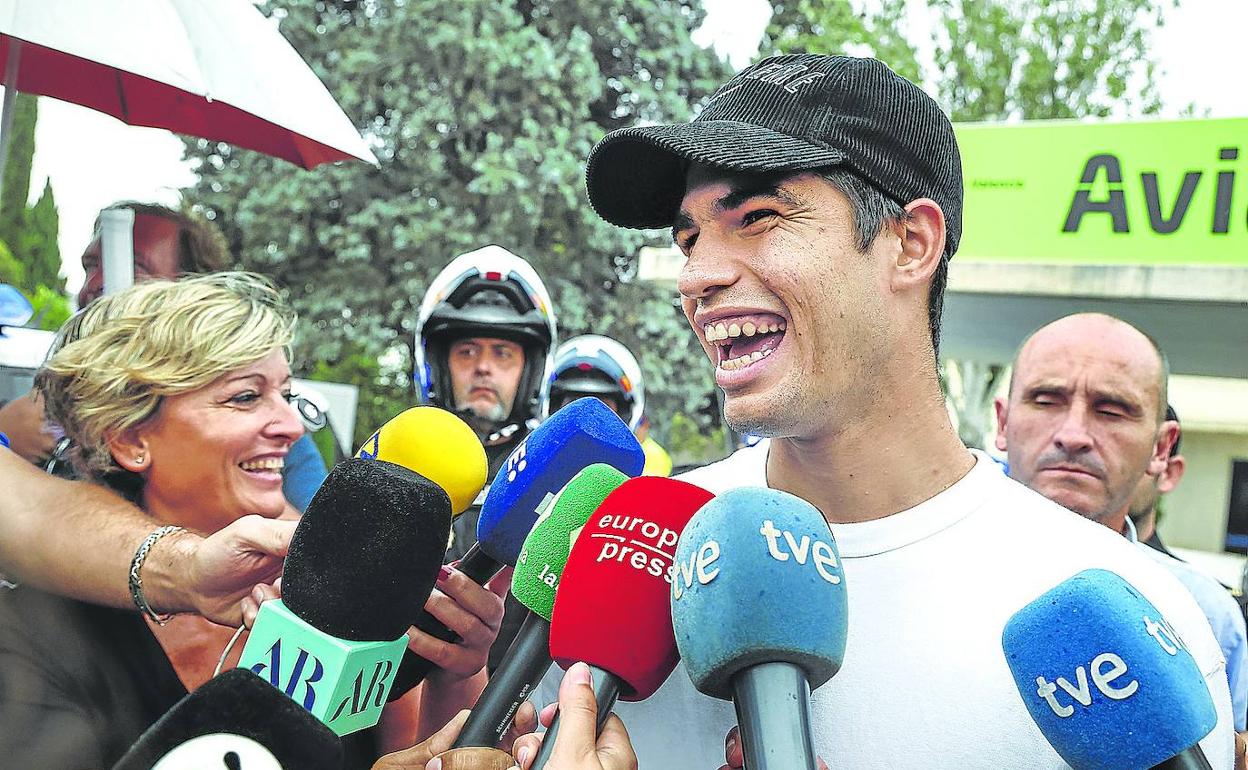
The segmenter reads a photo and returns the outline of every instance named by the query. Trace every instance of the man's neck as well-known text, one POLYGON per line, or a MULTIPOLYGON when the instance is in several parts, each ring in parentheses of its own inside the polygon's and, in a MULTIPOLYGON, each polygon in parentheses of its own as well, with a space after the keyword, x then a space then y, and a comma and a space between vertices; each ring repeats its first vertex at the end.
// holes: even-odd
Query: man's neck
POLYGON ((935 496, 965 476, 976 462, 955 433, 942 402, 935 398, 910 402, 910 408, 895 409, 876 422, 860 421, 807 438, 780 438, 772 441, 766 467, 769 486, 792 493, 817 506, 830 523, 849 523, 879 519, 910 508, 935 496))

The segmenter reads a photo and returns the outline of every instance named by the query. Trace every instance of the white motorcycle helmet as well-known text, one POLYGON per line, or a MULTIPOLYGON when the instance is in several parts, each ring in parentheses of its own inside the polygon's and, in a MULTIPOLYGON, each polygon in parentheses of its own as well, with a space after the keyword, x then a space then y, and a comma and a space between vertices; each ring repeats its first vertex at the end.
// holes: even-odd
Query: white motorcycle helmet
POLYGON ((568 340, 558 348, 550 381, 548 401, 552 410, 583 396, 607 397, 613 399, 617 405, 617 413, 635 432, 643 418, 645 402, 643 377, 637 360, 625 346, 613 339, 598 335, 583 335, 568 340))
POLYGON ((515 341, 524 348, 525 363, 511 412, 498 428, 511 425, 532 427, 546 413, 545 388, 553 358, 551 354, 556 340, 556 323, 550 295, 533 268, 522 258, 496 245, 491 245, 456 257, 433 280, 421 304, 415 333, 418 339, 414 374, 424 402, 455 412, 448 360, 449 347, 457 340, 472 337, 491 337, 515 341))

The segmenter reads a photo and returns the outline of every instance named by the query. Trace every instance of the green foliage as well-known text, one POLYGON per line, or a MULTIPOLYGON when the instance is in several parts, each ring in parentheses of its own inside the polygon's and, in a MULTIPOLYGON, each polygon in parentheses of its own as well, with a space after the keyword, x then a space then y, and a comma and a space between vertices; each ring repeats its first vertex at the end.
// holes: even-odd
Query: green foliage
POLYGON ((55 332, 70 317, 71 313, 68 297, 64 293, 39 283, 28 297, 34 310, 34 314, 27 326, 55 332))
POLYGON ((19 93, 14 98, 8 158, 3 177, 3 189, 0 193, 0 239, 10 244, 15 244, 24 222, 29 194, 31 170, 34 151, 35 129, 37 118, 37 96, 19 93))
MULTIPOLYGON (((932 92, 954 121, 1102 117, 1112 114, 1154 114, 1161 106, 1154 85, 1155 67, 1149 56, 1152 31, 1161 25, 1164 3, 1157 0, 1038 0, 1024 3, 1013 0, 927 0, 927 9, 936 15, 938 32, 931 40, 935 70, 925 78, 915 47, 904 35, 907 0, 878 0, 873 3, 852 3, 848 0, 784 0, 773 3, 775 12, 766 37, 773 52, 817 52, 875 56, 915 83, 934 82, 932 92)), ((908 30, 913 35, 931 34, 927 28, 908 30)))
POLYGON ((51 184, 49 179, 35 205, 26 209, 22 228, 16 239, 16 252, 27 267, 26 283, 31 287, 45 286, 60 293, 65 292, 65 278, 60 275, 61 259, 58 242, 59 226, 59 217, 51 184))
POLYGON ((913 81, 920 82, 921 78, 916 49, 900 30, 906 14, 907 0, 878 0, 872 13, 859 13, 848 0, 778 0, 772 3, 773 15, 766 32, 763 49, 766 55, 785 53, 839 54, 875 57, 889 64, 896 72, 913 81))
POLYGON ((14 257, 6 242, 0 240, 0 284, 7 284, 17 287, 25 286, 26 268, 24 264, 14 257))
POLYGON ((530 259, 553 293, 562 339, 591 331, 619 338, 638 353, 646 370, 654 423, 660 431, 671 411, 698 412, 713 388, 708 367, 670 293, 631 281, 638 247, 667 238, 614 228, 593 215, 583 188, 584 160, 605 131, 639 121, 680 120, 728 74, 723 62, 688 39, 703 17, 699 0, 463 0, 451 4, 437 0, 270 0, 263 9, 279 19, 282 31, 370 139, 381 166, 347 163, 306 172, 261 155, 202 140, 186 140, 186 154, 198 164, 200 180, 187 194, 220 224, 243 267, 270 274, 289 289, 302 323, 296 359, 313 376, 362 386, 357 439, 416 398, 410 376, 417 306, 429 281, 453 256, 493 242, 530 259), (376 361, 396 361, 391 372, 376 361))
POLYGON ((665 447, 672 457, 674 466, 699 465, 722 458, 726 454, 727 444, 726 427, 720 425, 709 431, 701 427, 696 419, 683 413, 676 413, 671 418, 665 447))
POLYGON ((15 286, 30 300, 35 312, 29 326, 50 330, 56 330, 70 315, 69 302, 65 292, 65 280, 60 274, 60 255, 58 243, 59 218, 50 182, 46 182, 40 197, 34 206, 27 205, 34 148, 34 135, 37 118, 37 96, 18 93, 15 99, 11 142, 0 195, 0 282, 15 286))
POLYGON ((358 384, 361 388, 357 405, 356 421, 350 443, 352 447, 358 447, 381 425, 411 405, 411 398, 406 371, 400 367, 383 368, 376 355, 370 354, 362 344, 354 343, 347 346, 344 354, 332 361, 322 359, 314 362, 307 378, 316 381, 358 384))

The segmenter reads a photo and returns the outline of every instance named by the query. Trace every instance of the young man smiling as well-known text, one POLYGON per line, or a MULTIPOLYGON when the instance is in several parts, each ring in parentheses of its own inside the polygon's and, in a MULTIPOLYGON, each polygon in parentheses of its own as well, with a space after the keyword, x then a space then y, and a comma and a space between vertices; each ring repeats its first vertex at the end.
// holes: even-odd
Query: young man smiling
MULTIPOLYGON (((1043 592, 1085 567, 1111 568, 1141 589, 1180 631, 1200 666, 1219 713, 1219 724, 1202 744, 1214 767, 1231 767, 1229 701, 1220 655, 1203 616, 1181 586, 1117 535, 1090 523, 1006 478, 988 457, 964 449, 950 423, 938 385, 936 355, 945 272, 961 233, 962 177, 956 142, 949 121, 930 98, 875 60, 803 55, 769 58, 737 73, 692 123, 623 129, 605 136, 588 159, 587 182, 591 203, 603 218, 622 227, 669 227, 688 260, 678 281, 686 314, 715 369, 731 426, 772 439, 683 477, 716 493, 738 486, 769 486, 803 496, 822 510, 838 542, 849 600, 848 643, 841 672, 813 695, 813 732, 817 752, 833 766, 860 768, 1056 768, 1065 766, 1032 723, 1006 666, 1000 639, 1006 618, 1043 592)), ((641 767, 713 768, 720 763, 722 738, 735 721, 732 705, 700 697, 679 670, 651 700, 617 707, 635 742, 641 767)), ((538 699, 553 700, 555 678, 544 681, 538 699)))

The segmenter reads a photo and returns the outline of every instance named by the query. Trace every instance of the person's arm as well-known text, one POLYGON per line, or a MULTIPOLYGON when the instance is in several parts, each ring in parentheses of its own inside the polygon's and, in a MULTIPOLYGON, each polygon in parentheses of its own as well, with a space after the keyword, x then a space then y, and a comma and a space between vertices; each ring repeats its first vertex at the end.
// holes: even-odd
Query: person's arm
POLYGON ((6 403, 0 404, 0 433, 6 434, 13 452, 33 464, 42 464, 51 454, 56 440, 54 436, 45 430, 44 402, 41 396, 33 392, 18 397, 6 403))
MULTIPOLYGON (((102 486, 49 477, 7 450, 0 450, 0 512, 0 569, 12 580, 28 583, 43 590, 102 605, 126 608, 133 606, 128 587, 129 565, 138 547, 159 524, 136 507, 102 486)), ((238 625, 241 620, 240 602, 256 584, 272 582, 278 575, 296 523, 246 516, 206 539, 188 532, 176 532, 158 540, 142 566, 143 591, 150 606, 158 612, 195 612, 224 625, 238 625)))

